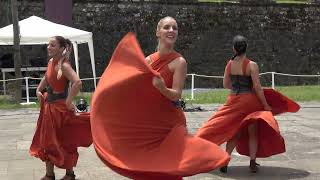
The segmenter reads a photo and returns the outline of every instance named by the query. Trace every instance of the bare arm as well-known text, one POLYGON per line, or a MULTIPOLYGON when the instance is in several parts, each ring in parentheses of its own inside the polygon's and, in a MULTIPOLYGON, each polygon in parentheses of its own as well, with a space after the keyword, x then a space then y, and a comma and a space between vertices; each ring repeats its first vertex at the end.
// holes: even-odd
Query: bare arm
POLYGON ((186 77, 187 69, 187 64, 185 59, 181 57, 177 59, 177 63, 174 65, 174 69, 173 80, 172 88, 167 88, 165 84, 163 79, 158 77, 154 77, 153 80, 153 84, 164 96, 173 101, 176 101, 180 99, 182 95, 182 89, 183 89, 186 77))
POLYGON ((62 66, 62 70, 65 77, 70 81, 71 81, 72 85, 69 93, 66 99, 66 104, 69 110, 71 110, 73 106, 72 105, 72 98, 77 95, 80 90, 82 86, 82 83, 75 71, 72 68, 70 64, 65 62, 62 66))
POLYGON ((46 80, 45 75, 41 80, 36 90, 36 94, 39 101, 40 101, 43 96, 42 92, 47 85, 48 84, 46 80))
POLYGON ((265 110, 271 110, 271 108, 267 102, 264 95, 263 90, 261 87, 259 76, 259 69, 257 64, 253 62, 250 62, 251 76, 253 82, 253 86, 256 94, 263 106, 265 110))
POLYGON ((230 74, 227 69, 228 65, 225 67, 225 69, 223 81, 223 87, 226 89, 231 89, 231 85, 230 74))

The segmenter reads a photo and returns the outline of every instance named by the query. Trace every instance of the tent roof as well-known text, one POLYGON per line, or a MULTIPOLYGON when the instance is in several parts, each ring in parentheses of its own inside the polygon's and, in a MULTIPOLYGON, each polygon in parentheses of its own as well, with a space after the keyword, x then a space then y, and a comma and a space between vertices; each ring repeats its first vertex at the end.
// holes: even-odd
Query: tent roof
MULTIPOLYGON (((92 39, 92 34, 93 33, 73 28, 63 25, 54 23, 41 18, 36 16, 32 16, 23 20, 19 21, 21 39, 20 40, 20 45, 43 44, 47 44, 50 37, 56 36, 57 35, 62 36, 69 39, 73 42, 80 43, 86 43, 92 39)), ((13 45, 13 25, 11 24, 0 29, 0 45, 13 45)))

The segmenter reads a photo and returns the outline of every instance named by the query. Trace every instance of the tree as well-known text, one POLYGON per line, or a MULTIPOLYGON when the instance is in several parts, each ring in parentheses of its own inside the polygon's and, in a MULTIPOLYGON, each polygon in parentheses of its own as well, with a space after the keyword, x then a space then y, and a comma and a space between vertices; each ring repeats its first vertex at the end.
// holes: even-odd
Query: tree
POLYGON ((21 80, 20 78, 22 77, 21 72, 21 64, 20 45, 20 32, 18 16, 17 0, 11 0, 11 10, 13 26, 14 40, 14 60, 15 76, 16 80, 17 78, 15 85, 15 100, 18 104, 21 100, 21 80))

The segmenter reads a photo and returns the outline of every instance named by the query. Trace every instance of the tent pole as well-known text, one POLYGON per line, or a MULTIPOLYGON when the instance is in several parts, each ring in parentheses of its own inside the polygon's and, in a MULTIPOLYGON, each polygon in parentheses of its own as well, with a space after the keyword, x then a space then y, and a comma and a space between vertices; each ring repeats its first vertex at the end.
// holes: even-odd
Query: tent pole
POLYGON ((79 65, 78 50, 78 46, 76 42, 72 42, 74 51, 75 60, 76 72, 79 77, 79 65))
POLYGON ((97 82, 96 78, 96 74, 95 65, 94 52, 93 45, 92 36, 90 40, 89 38, 88 45, 90 53, 90 57, 91 61, 92 70, 94 81, 94 86, 96 90, 96 84, 97 86, 96 80, 97 82))

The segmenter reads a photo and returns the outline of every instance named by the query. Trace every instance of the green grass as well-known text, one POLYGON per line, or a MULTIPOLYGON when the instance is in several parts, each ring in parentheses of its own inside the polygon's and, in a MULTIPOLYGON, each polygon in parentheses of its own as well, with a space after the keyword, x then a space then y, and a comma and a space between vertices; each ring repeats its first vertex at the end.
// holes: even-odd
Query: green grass
MULTIPOLYGON (((277 90, 285 95, 290 98, 298 102, 306 102, 315 101, 320 102, 320 86, 285 86, 283 87, 279 86, 275 88, 277 90)), ((214 89, 216 90, 211 90, 207 92, 198 93, 195 90, 194 100, 191 100, 191 95, 187 93, 183 94, 183 98, 187 100, 187 103, 201 104, 220 103, 220 104, 225 102, 228 95, 229 91, 225 89, 214 89)), ((29 108, 36 108, 40 106, 38 104, 32 105, 21 105, 16 103, 8 96, 0 96, 0 109, 6 109, 29 108)), ((75 103, 80 98, 84 98, 89 104, 90 102, 92 93, 80 93, 77 97, 73 98, 75 103)))
POLYGON ((276 89, 288 97, 296 101, 301 102, 319 101, 320 103, 320 86, 291 86, 289 87, 276 87, 276 89))
POLYGON ((75 103, 81 98, 85 99, 89 105, 90 101, 91 103, 91 99, 92 93, 84 92, 82 92, 78 94, 73 100, 75 103))
POLYGON ((307 0, 277 0, 276 2, 280 4, 283 4, 281 3, 286 4, 284 3, 291 4, 305 4, 310 2, 307 0))
MULTIPOLYGON (((26 105, 22 105, 15 102, 12 97, 8 96, 0 96, 0 109, 12 109, 29 108, 39 108, 39 104, 37 100, 36 104, 26 105)), ((80 98, 84 98, 87 102, 89 105, 91 98, 91 94, 93 93, 79 93, 78 97, 77 95, 73 100, 75 104, 80 98)))
POLYGON ((189 94, 183 94, 183 98, 188 102, 186 103, 204 104, 217 103, 224 103, 228 94, 229 94, 229 91, 225 89, 215 89, 217 90, 212 90, 207 92, 197 93, 195 90, 194 99, 195 100, 191 100, 191 95, 189 94))
POLYGON ((27 105, 21 105, 15 102, 12 97, 8 96, 0 96, 0 109, 10 109, 27 108, 37 108, 38 106, 37 104, 27 105))
MULTIPOLYGON (((316 101, 320 102, 320 86, 287 86, 283 87, 279 86, 275 89, 290 98, 298 102, 305 102, 316 101)), ((216 89, 218 90, 213 90, 203 93, 197 93, 196 90, 194 96, 195 100, 191 100, 191 95, 185 93, 183 97, 187 100, 187 102, 198 104, 219 103, 224 103, 226 99, 228 94, 228 90, 223 89, 216 89)))

